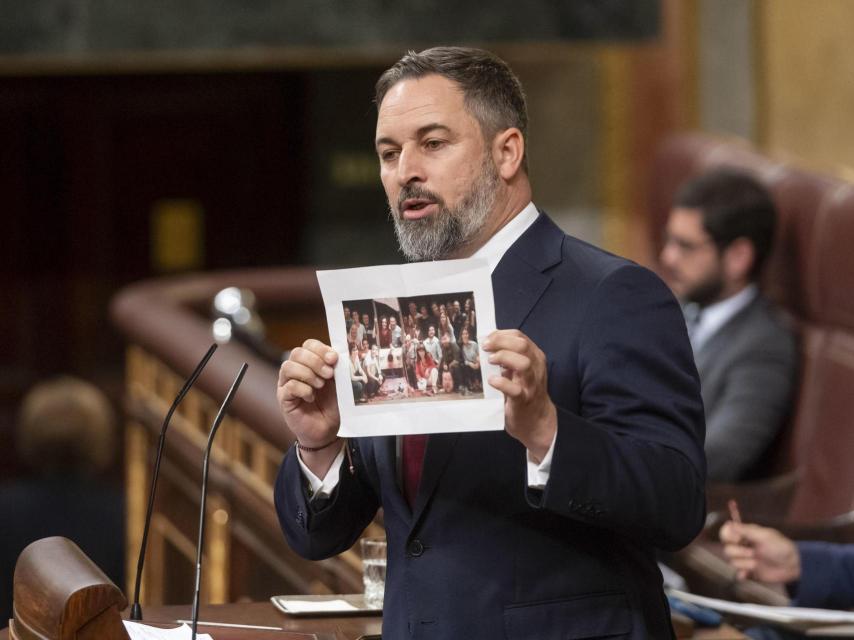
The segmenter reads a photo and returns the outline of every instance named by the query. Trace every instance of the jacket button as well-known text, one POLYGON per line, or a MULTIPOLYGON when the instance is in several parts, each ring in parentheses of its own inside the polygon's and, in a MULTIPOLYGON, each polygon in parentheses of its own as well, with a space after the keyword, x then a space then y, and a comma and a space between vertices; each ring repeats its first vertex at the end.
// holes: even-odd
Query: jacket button
POLYGON ((422 555, 424 551, 424 547, 422 543, 419 539, 414 539, 408 543, 407 549, 409 554, 414 557, 418 557, 422 555))

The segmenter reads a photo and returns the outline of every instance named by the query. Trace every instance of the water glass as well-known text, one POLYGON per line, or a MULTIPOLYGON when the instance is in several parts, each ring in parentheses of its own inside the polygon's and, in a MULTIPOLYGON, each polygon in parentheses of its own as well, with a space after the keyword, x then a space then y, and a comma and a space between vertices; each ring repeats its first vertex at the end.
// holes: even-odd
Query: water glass
POLYGON ((384 595, 387 559, 387 543, 385 538, 362 538, 361 543, 363 570, 364 596, 366 605, 373 608, 382 608, 384 595))

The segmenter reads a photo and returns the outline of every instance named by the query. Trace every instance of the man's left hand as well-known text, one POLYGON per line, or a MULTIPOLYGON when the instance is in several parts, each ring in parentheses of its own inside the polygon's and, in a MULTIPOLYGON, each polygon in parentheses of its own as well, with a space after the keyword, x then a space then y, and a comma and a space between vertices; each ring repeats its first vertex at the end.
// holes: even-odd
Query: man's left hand
POLYGON ((490 353, 489 362, 502 366, 502 375, 489 377, 488 383, 505 395, 505 428, 509 434, 524 444, 535 461, 539 462, 547 453, 553 441, 557 428, 557 414, 555 406, 548 395, 547 386, 547 361, 545 355, 534 342, 519 330, 498 330, 491 333, 483 342, 483 349, 490 353))

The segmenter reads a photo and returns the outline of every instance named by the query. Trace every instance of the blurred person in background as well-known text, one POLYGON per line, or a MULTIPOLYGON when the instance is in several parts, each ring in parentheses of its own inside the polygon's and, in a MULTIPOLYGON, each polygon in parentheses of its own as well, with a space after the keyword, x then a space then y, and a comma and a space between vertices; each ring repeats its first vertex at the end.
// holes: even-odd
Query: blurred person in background
MULTIPOLYGON (((785 590, 792 599, 792 606, 838 609, 854 608, 854 545, 816 541, 793 541, 775 529, 752 524, 729 521, 721 528, 720 538, 724 545, 724 552, 732 566, 737 569, 737 580, 753 579, 785 590)), ((748 636, 759 640, 778 640, 806 637, 802 634, 764 627, 747 630, 748 636)))
POLYGON ((678 192, 666 226, 664 243, 660 257, 666 282, 681 301, 700 379, 706 419, 705 451, 708 465, 707 477, 709 481, 732 482, 758 475, 757 465, 787 420, 796 373, 797 351, 794 335, 773 305, 761 293, 759 283, 762 268, 772 248, 777 213, 769 192, 754 178, 742 171, 721 167, 685 183, 678 192))
POLYGON ((70 539, 122 589, 124 585, 124 508, 121 490, 103 478, 103 473, 115 462, 117 442, 115 414, 106 396, 92 384, 73 377, 63 377, 37 384, 23 399, 16 428, 16 448, 30 474, 0 486, 0 512, 2 519, 0 530, 0 620, 5 621, 11 618, 14 568, 20 552, 32 542, 50 536, 62 536, 70 539))

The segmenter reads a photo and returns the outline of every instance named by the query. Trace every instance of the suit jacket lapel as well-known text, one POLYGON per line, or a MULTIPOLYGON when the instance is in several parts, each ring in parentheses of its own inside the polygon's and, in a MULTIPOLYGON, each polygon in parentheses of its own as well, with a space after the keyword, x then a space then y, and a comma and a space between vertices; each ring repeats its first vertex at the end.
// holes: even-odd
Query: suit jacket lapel
POLYGON ((402 514, 409 514, 409 508, 403 495, 399 482, 397 470, 397 457, 396 436, 383 436, 373 438, 375 456, 381 487, 392 487, 396 490, 389 491, 388 497, 383 496, 383 502, 393 507, 402 514))
POLYGON ((543 213, 507 251, 492 274, 493 288, 495 302, 496 324, 498 329, 519 328, 551 282, 551 277, 542 272, 560 262, 564 233, 543 213))
POLYGON ((430 435, 427 443, 419 488, 412 514, 413 516, 412 523, 413 527, 420 517, 427 503, 437 487, 440 478, 451 456, 455 444, 460 433, 440 433, 430 435))
MULTIPOLYGON (((519 328, 551 281, 551 277, 542 272, 560 262, 564 234, 542 211, 540 216, 509 249, 501 259, 492 276, 497 328, 519 328)), ((449 461, 459 434, 455 433, 431 434, 426 450, 421 481, 413 512, 412 526, 416 524, 438 484, 440 478, 449 461)))
POLYGON ((740 310, 705 341, 695 355, 695 361, 698 371, 705 371, 712 354, 720 354, 721 350, 725 350, 732 335, 741 331, 743 326, 751 317, 762 303, 761 295, 757 295, 747 306, 740 310))

